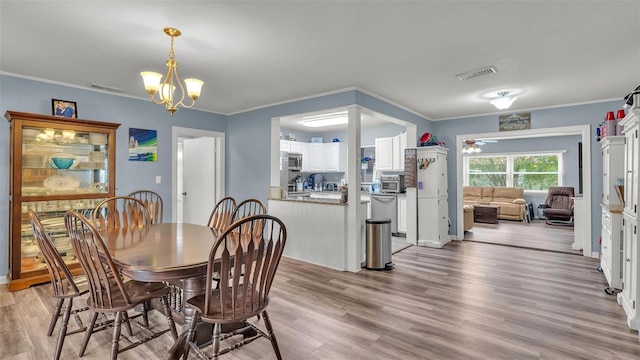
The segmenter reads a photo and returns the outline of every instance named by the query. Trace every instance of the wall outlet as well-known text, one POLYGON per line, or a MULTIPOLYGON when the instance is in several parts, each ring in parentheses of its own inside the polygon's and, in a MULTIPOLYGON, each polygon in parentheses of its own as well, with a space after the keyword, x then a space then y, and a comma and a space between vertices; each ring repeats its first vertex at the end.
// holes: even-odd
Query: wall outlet
POLYGON ((160 184, 161 182, 161 176, 156 176, 155 180, 156 184, 160 184))

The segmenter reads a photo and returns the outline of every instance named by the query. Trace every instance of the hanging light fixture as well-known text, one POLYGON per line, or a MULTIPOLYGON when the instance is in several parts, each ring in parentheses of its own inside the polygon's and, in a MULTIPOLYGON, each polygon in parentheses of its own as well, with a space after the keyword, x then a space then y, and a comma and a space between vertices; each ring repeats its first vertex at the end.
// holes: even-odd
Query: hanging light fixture
POLYGON ((158 104, 164 104, 166 109, 172 115, 178 110, 178 106, 189 108, 193 107, 201 92, 203 81, 193 78, 188 78, 184 80, 186 87, 186 93, 178 74, 177 70, 178 64, 175 59, 174 46, 174 38, 181 35, 181 31, 168 27, 163 29, 166 34, 171 37, 171 44, 169 54, 169 59, 165 62, 168 69, 164 80, 162 80, 162 74, 149 71, 145 71, 140 73, 143 78, 145 89, 150 96, 153 103, 158 104), (187 105, 184 103, 185 95, 192 99, 191 105, 187 105), (180 92, 179 97, 175 95, 176 85, 179 86, 180 92))
POLYGON ((507 91, 498 92, 499 97, 491 100, 490 103, 500 110, 508 109, 517 98, 516 96, 508 96, 509 92, 507 91))

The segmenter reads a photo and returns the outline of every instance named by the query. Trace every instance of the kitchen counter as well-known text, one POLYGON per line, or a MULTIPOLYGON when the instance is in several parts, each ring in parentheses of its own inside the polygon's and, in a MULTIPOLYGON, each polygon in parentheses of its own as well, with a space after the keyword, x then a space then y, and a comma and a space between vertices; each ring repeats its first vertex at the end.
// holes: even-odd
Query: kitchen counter
MULTIPOLYGON (((342 271, 358 271, 364 255, 362 244, 356 244, 364 241, 363 235, 367 200, 358 202, 358 206, 362 206, 360 213, 362 218, 353 223, 348 223, 350 203, 340 203, 338 199, 315 199, 308 196, 292 196, 288 198, 280 199, 269 199, 268 204, 269 214, 277 217, 283 221, 287 228, 288 239, 283 255, 287 257, 296 259, 342 271), (349 229, 356 227, 360 232, 357 239, 348 237, 349 229)), ((337 191, 332 193, 340 195, 337 191)))
POLYGON ((294 195, 287 198, 275 199, 268 199, 271 201, 297 202, 313 204, 334 205, 342 206, 346 206, 348 203, 341 203, 340 200, 334 199, 327 199, 311 198, 307 196, 296 196, 294 195))

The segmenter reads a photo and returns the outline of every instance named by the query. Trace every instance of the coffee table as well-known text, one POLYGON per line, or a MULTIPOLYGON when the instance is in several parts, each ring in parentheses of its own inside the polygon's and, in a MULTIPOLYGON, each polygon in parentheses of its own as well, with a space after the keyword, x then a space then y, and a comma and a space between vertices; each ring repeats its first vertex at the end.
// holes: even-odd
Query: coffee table
POLYGON ((487 205, 474 205, 474 222, 484 223, 488 223, 497 224, 498 222, 499 211, 499 207, 495 206, 487 205))

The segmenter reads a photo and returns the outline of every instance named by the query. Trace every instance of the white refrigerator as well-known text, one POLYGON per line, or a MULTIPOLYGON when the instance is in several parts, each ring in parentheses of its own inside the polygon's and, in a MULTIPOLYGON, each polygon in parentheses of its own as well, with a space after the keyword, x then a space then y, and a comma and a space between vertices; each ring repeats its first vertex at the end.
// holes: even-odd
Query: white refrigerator
POLYGON ((440 248, 450 241, 449 230, 448 201, 447 159, 448 149, 440 146, 429 146, 405 150, 405 184, 407 191, 407 240, 421 246, 440 248))

